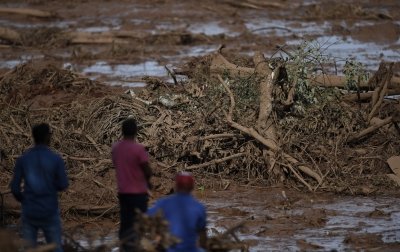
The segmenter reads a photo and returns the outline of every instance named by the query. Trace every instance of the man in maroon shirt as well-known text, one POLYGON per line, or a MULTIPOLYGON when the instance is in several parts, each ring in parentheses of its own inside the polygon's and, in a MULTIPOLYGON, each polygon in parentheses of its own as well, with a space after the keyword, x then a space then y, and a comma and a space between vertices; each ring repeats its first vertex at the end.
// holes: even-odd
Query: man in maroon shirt
POLYGON ((135 219, 135 214, 138 209, 142 212, 147 212, 148 196, 148 191, 150 188, 150 177, 153 175, 149 163, 149 156, 144 146, 136 142, 137 130, 137 125, 135 119, 129 118, 122 123, 122 129, 123 139, 112 146, 112 160, 116 171, 118 190, 118 195, 120 207, 120 224, 119 237, 122 243, 122 251, 133 251, 135 234, 133 232, 133 227, 135 219))

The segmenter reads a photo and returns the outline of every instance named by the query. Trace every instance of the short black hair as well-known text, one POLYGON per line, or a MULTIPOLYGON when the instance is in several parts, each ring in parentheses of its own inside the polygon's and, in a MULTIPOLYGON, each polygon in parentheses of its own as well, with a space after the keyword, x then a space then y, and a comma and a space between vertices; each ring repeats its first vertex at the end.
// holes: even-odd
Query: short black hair
POLYGON ((41 123, 32 127, 32 134, 35 144, 45 144, 51 134, 50 127, 47 123, 41 123))
POLYGON ((122 133, 124 136, 135 137, 136 137, 137 133, 137 124, 135 119, 133 118, 129 118, 125 120, 124 120, 122 124, 122 133))

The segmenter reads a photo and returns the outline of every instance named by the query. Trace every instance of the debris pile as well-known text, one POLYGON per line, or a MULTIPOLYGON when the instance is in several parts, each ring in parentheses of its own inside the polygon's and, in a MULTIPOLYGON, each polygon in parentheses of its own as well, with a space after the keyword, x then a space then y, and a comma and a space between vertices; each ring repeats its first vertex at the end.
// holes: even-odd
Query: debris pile
POLYGON ((44 121, 49 122, 53 130, 53 146, 65 159, 71 181, 71 189, 61 197, 64 216, 82 214, 99 216, 113 216, 117 211, 114 173, 110 157, 111 144, 120 138, 120 123, 129 116, 135 117, 139 124, 139 141, 147 147, 152 157, 156 174, 155 190, 169 190, 175 171, 186 170, 205 177, 216 175, 243 183, 257 183, 265 185, 280 183, 313 191, 320 190, 357 193, 360 185, 367 185, 373 189, 394 186, 387 174, 392 173, 386 163, 387 158, 399 153, 398 109, 397 102, 385 98, 389 90, 396 90, 398 77, 393 76, 393 64, 383 64, 378 72, 365 83, 358 82, 360 92, 354 94, 360 99, 346 99, 352 95, 345 88, 345 79, 324 77, 331 81, 321 82, 323 78, 305 73, 298 68, 293 75, 293 62, 278 60, 266 60, 260 52, 255 54, 253 63, 246 58, 235 62, 251 62, 240 68, 218 52, 203 58, 195 58, 187 69, 181 69, 180 73, 190 77, 187 83, 172 85, 158 81, 145 88, 130 90, 126 92, 94 82, 68 70, 47 64, 28 63, 19 66, 0 77, 0 129, 2 161, 0 184, 5 187, 9 182, 15 160, 31 143, 30 133, 31 125, 44 121))

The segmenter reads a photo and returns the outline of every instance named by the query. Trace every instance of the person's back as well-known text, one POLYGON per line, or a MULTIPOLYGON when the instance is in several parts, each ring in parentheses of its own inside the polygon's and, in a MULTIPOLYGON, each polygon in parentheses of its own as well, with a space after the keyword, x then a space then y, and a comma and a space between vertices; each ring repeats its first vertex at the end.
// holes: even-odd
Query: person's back
POLYGON ((193 178, 189 175, 186 174, 182 175, 178 175, 177 178, 176 193, 158 201, 148 212, 149 215, 153 216, 161 211, 164 217, 169 223, 169 229, 172 235, 181 240, 181 242, 169 248, 167 252, 180 252, 189 251, 193 252, 200 251, 198 244, 199 237, 200 239, 200 245, 205 247, 206 231, 206 211, 205 206, 195 199, 191 194, 193 187, 193 178))
POLYGON ((57 244, 57 252, 62 251, 61 244, 61 223, 58 202, 58 192, 65 190, 68 186, 68 181, 63 161, 61 157, 49 149, 51 132, 48 124, 40 124, 33 127, 32 132, 35 143, 35 146, 24 153, 17 161, 15 165, 13 178, 10 187, 14 196, 22 205, 22 232, 23 238, 29 242, 32 247, 35 247, 37 243, 37 237, 39 229, 43 231, 47 243, 53 243, 57 244), (24 183, 23 191, 21 186, 24 183))
MULTIPOLYGON (((34 219, 39 219, 46 218, 53 215, 58 214, 58 191, 61 191, 67 188, 68 182, 66 179, 63 160, 46 146, 42 145, 38 145, 30 149, 26 152, 17 160, 16 167, 16 171, 20 171, 20 174, 16 174, 15 176, 20 175, 24 181, 24 190, 21 194, 22 210, 23 216, 34 219)), ((18 180, 15 180, 12 186, 13 191, 18 193, 18 180)))
POLYGON ((118 190, 119 193, 142 194, 142 193, 146 194, 148 190, 148 185, 146 177, 144 172, 141 166, 148 162, 148 155, 143 145, 139 144, 134 141, 125 139, 118 142, 113 146, 112 151, 112 157, 113 161, 116 171, 118 190))
POLYGON ((133 228, 136 216, 136 211, 147 212, 148 192, 150 185, 150 179, 152 172, 150 167, 148 154, 144 146, 136 142, 137 128, 136 120, 129 118, 122 122, 122 131, 123 139, 112 146, 112 159, 116 172, 120 210, 120 225, 119 236, 121 243, 120 251, 134 251, 136 241, 133 228))

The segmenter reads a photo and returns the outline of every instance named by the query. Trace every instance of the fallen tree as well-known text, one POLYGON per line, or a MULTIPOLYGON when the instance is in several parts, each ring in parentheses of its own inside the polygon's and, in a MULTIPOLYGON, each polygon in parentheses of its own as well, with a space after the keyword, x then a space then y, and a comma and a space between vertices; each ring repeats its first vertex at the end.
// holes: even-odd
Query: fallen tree
POLYGON ((13 14, 30 16, 40 18, 51 18, 56 17, 56 14, 49 12, 35 9, 21 8, 11 8, 1 7, 0 9, 0 13, 13 14))
MULTIPOLYGON (((255 70, 254 68, 238 66, 230 62, 219 52, 213 55, 211 60, 210 69, 211 73, 220 74, 227 72, 230 76, 247 77, 255 74, 255 70)), ((310 84, 314 86, 331 87, 335 87, 344 88, 346 85, 346 77, 342 76, 325 74, 316 74, 314 75, 309 75, 308 77, 310 84)), ((400 89, 400 77, 392 76, 388 84, 388 89, 400 89)), ((358 83, 360 88, 371 89, 375 88, 375 86, 372 86, 370 82, 366 81, 358 83)))

